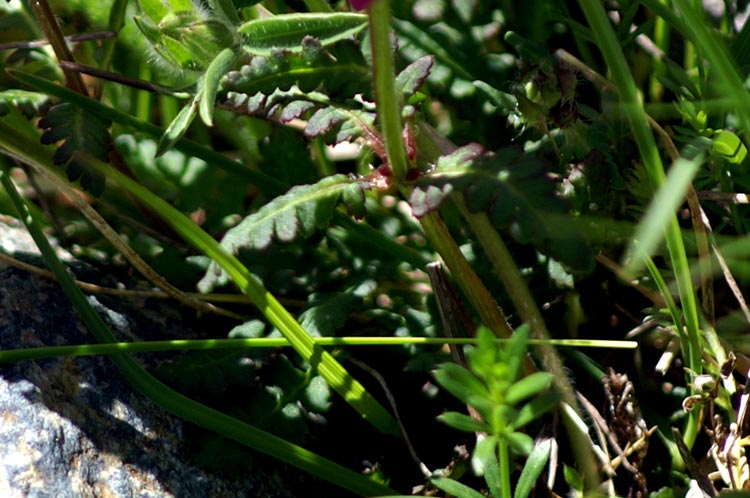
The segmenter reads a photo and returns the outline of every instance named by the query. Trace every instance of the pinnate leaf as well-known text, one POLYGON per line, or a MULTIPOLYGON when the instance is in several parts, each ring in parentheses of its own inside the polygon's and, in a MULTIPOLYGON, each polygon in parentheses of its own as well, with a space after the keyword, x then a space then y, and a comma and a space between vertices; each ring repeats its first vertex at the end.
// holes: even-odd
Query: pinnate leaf
POLYGON ((256 56, 251 59, 250 63, 242 66, 239 70, 229 72, 222 82, 224 90, 251 95, 258 93, 269 94, 277 89, 286 90, 296 86, 304 92, 319 91, 332 97, 344 94, 352 97, 359 93, 371 94, 370 70, 357 45, 352 43, 339 43, 329 52, 322 48, 319 40, 308 36, 303 41, 301 53, 273 51, 267 56, 256 56))
MULTIPOLYGON (((336 207, 340 202, 344 202, 350 212, 359 217, 364 216, 364 191, 360 182, 345 175, 331 175, 312 185, 302 185, 294 187, 285 194, 274 199, 246 218, 238 225, 227 232, 221 243, 224 248, 234 254, 243 249, 255 248, 260 249, 266 248, 274 239, 284 242, 291 242, 300 236, 307 237, 315 231, 328 225, 336 207)), ((203 292, 209 292, 215 286, 226 281, 226 276, 221 273, 217 264, 212 262, 206 274, 199 284, 199 289, 203 292)))
POLYGON ((38 126, 44 131, 41 137, 41 143, 47 145, 62 141, 54 155, 53 160, 56 165, 64 165, 68 179, 72 182, 80 179, 81 185, 85 190, 95 196, 102 195, 106 181, 102 175, 86 165, 86 156, 94 157, 107 163, 111 144, 109 131, 110 121, 89 113, 68 103, 62 102, 50 108, 46 115, 39 121, 38 126))
POLYGON ((534 245, 539 251, 576 270, 589 270, 593 264, 593 257, 582 235, 571 221, 567 222, 566 215, 568 208, 565 202, 557 193, 558 184, 548 177, 545 162, 523 154, 515 148, 505 148, 493 153, 484 152, 479 144, 469 144, 439 158, 435 170, 422 176, 415 184, 410 200, 414 215, 419 217, 438 208, 444 199, 454 191, 462 192, 469 212, 485 212, 497 228, 510 230, 518 242, 534 245))

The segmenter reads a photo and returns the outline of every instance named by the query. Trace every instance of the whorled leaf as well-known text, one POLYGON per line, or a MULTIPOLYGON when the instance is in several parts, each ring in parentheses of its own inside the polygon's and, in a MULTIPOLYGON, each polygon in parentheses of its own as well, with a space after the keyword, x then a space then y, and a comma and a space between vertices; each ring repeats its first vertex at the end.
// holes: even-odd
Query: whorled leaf
POLYGON ((487 153, 477 144, 468 144, 439 159, 434 170, 420 177, 415 183, 410 201, 414 215, 420 217, 439 208, 444 199, 453 191, 462 192, 469 212, 485 212, 496 227, 510 230, 513 236, 520 242, 534 245, 539 251, 576 270, 589 270, 593 263, 593 257, 582 235, 571 222, 566 222, 567 204, 557 193, 557 183, 547 176, 545 162, 525 155, 515 148, 506 148, 493 153, 487 153))
POLYGON ((302 52, 304 39, 309 36, 318 39, 322 46, 327 46, 352 36, 367 27, 367 16, 362 14, 337 12, 339 13, 299 13, 279 15, 249 21, 237 29, 245 38, 242 49, 253 55, 270 56, 275 51, 294 52, 302 52))
MULTIPOLYGON (((352 214, 358 217, 364 216, 364 191, 361 182, 340 174, 327 177, 314 184, 296 186, 283 195, 272 200, 256 212, 247 217, 238 225, 227 232, 220 244, 234 255, 244 248, 264 249, 275 239, 283 242, 290 242, 299 237, 307 237, 315 231, 328 225, 336 207, 340 202, 344 203, 352 214)), ((201 292, 209 292, 217 285, 223 284, 227 279, 213 261, 198 286, 201 292)))
POLYGON ((296 53, 273 51, 269 56, 256 56, 238 70, 229 72, 221 82, 225 91, 253 95, 257 93, 270 94, 276 90, 288 90, 294 86, 305 92, 318 91, 332 97, 343 95, 352 97, 363 92, 369 98, 371 91, 370 70, 357 44, 341 42, 329 50, 323 48, 319 40, 311 37, 306 37, 302 43, 302 52, 296 53))
POLYGON ((46 115, 39 121, 38 126, 44 131, 41 137, 41 143, 47 145, 62 141, 54 155, 53 160, 56 165, 64 165, 68 179, 72 182, 79 179, 83 189, 95 196, 101 195, 105 186, 105 179, 101 174, 89 168, 86 163, 85 156, 92 156, 107 163, 111 145, 109 130, 111 122, 89 113, 68 103, 62 102, 50 108, 46 115))

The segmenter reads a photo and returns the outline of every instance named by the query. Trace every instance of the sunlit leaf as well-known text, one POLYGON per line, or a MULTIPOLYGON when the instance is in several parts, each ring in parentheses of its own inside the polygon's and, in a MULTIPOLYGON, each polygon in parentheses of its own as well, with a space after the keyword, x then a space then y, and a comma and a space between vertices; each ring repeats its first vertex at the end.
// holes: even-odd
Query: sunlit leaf
POLYGON ((458 498, 486 498, 481 493, 459 482, 449 478, 443 477, 436 477, 431 479, 432 484, 449 494, 458 498))
POLYGON ((488 469, 497 461, 497 450, 498 440, 497 436, 486 436, 479 439, 471 457, 472 468, 477 475, 484 475, 488 469))
MULTIPOLYGON (((361 183, 345 175, 333 175, 323 179, 316 184, 295 186, 285 194, 274 199, 256 212, 247 217, 239 224, 227 232, 222 240, 221 245, 234 255, 243 248, 265 248, 275 239, 284 242, 290 242, 299 237, 307 237, 315 231, 328 225, 336 207, 342 202, 346 202, 350 211, 362 214, 364 207, 364 193, 361 183)), ((199 285, 202 292, 207 292, 226 278, 213 262, 199 285)))
POLYGON ((254 55, 270 56, 274 52, 303 52, 303 39, 309 37, 316 38, 322 46, 327 46, 352 36, 367 27, 367 16, 361 14, 337 12, 338 13, 299 13, 278 15, 249 21, 237 29, 245 38, 243 45, 244 50, 254 55))
POLYGON ((466 369, 454 363, 447 363, 440 366, 434 375, 439 384, 460 400, 468 404, 471 396, 483 398, 490 398, 489 394, 486 388, 478 378, 466 369))
POLYGON ((505 400, 509 405, 514 405, 529 398, 550 387, 554 379, 553 375, 547 372, 536 372, 521 379, 517 382, 510 386, 505 395, 505 400))
POLYGON ((553 440, 552 438, 547 438, 541 441, 535 442, 534 446, 527 459, 517 483, 513 498, 528 498, 537 480, 547 464, 551 455, 553 440))

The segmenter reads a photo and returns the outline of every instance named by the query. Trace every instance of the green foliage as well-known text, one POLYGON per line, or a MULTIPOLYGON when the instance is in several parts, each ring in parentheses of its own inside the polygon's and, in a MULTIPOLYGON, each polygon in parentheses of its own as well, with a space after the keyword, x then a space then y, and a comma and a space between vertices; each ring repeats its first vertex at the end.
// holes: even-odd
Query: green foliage
POLYGON ((567 208, 563 199, 556 195, 557 185, 546 177, 546 164, 542 161, 522 154, 516 149, 508 148, 487 154, 479 144, 469 144, 439 158, 434 169, 420 177, 415 183, 410 199, 414 215, 420 217, 439 208, 447 196, 453 192, 462 193, 471 212, 486 212, 494 224, 500 229, 510 229, 515 238, 523 243, 532 244, 540 251, 577 270, 586 270, 592 268, 593 260, 584 238, 573 226, 560 222, 567 208))
POLYGON ((39 122, 38 126, 44 130, 41 140, 42 144, 48 145, 63 141, 59 146, 54 156, 54 164, 65 167, 67 176, 70 181, 76 181, 80 179, 81 186, 92 195, 99 196, 104 191, 105 181, 103 175, 89 168, 86 162, 86 156, 90 156, 103 161, 108 161, 108 157, 111 146, 111 140, 109 132, 110 121, 91 114, 65 102, 54 105, 39 122))
POLYGON ((237 29, 245 37, 244 50, 253 55, 270 56, 275 52, 305 52, 305 39, 312 38, 317 39, 321 46, 327 46, 353 36, 364 29, 367 24, 367 15, 348 13, 338 13, 322 14, 313 13, 309 14, 294 14, 280 15, 248 21, 237 29))
MULTIPOLYGON (((336 175, 325 178, 314 185, 296 186, 283 195, 266 204, 259 210, 246 218, 239 224, 227 232, 222 241, 222 246, 234 255, 244 248, 266 248, 275 239, 285 242, 292 242, 298 237, 308 237, 316 230, 326 227, 329 223, 338 204, 343 203, 351 214, 360 217, 365 214, 363 184, 358 180, 354 180, 344 175, 336 175)), ((198 285, 202 292, 208 292, 221 282, 226 282, 226 275, 222 276, 217 265, 213 262, 205 276, 198 285)))
MULTIPOLYGON (((591 446, 589 419, 560 409, 565 431, 538 420, 573 391, 567 379, 595 404, 602 396, 598 369, 627 365, 630 378, 645 373, 664 345, 663 330, 685 331, 681 354, 659 382, 634 382, 638 395, 666 401, 643 411, 666 435, 675 420, 686 420, 686 442, 701 449, 722 440, 718 419, 681 412, 682 392, 690 392, 692 375, 725 363, 729 332, 739 329, 736 308, 750 279, 740 243, 750 231, 750 208, 739 202, 750 189, 748 94, 750 26, 737 23, 742 6, 726 8, 712 19, 685 0, 614 3, 531 0, 527 3, 448 0, 368 1, 367 13, 352 13, 353 1, 139 0, 138 5, 119 0, 106 10, 80 0, 52 4, 64 34, 114 32, 116 39, 67 39, 73 61, 98 70, 84 79, 92 97, 72 91, 58 61, 60 45, 46 47, 35 41, 48 34, 25 1, 0 6, 0 59, 0 151, 3 165, 25 163, 32 168, 12 179, 30 193, 38 175, 57 162, 92 195, 113 229, 159 273, 180 289, 209 291, 233 281, 246 296, 211 295, 243 319, 231 322, 202 315, 213 337, 287 337, 295 349, 184 354, 159 370, 163 380, 224 413, 191 402, 141 373, 132 379, 185 418, 361 495, 388 494, 381 481, 403 490, 425 482, 423 474, 403 463, 405 449, 366 425, 395 435, 397 427, 374 381, 359 382, 339 361, 352 358, 380 373, 393 396, 416 454, 430 471, 427 493, 526 498, 557 473, 553 488, 537 494, 584 496, 599 488, 602 469, 584 455, 591 446), (444 390, 431 385, 430 373, 449 351, 418 344, 384 349, 339 346, 323 351, 309 336, 440 337, 442 332, 472 332, 478 325, 511 326, 528 322, 533 338, 621 338, 636 326, 642 333, 640 362, 613 352, 566 355, 564 372, 553 348, 528 349, 526 326, 498 349, 481 327, 481 344, 468 352, 468 368, 445 362, 435 375, 444 390), (435 304, 446 290, 432 289, 423 271, 427 262, 442 258, 457 286, 454 311, 443 324, 435 304), (709 256, 694 234, 698 218, 709 220, 709 256), (139 183, 127 182, 102 163, 127 166, 139 183), (696 191, 703 213, 687 213, 684 197, 696 191), (712 264, 713 284, 698 276, 697 262, 712 264), (660 291, 671 315, 651 308, 660 291), (541 372, 523 376, 522 360, 534 364, 541 372), (638 323, 656 316, 661 327, 647 330, 638 323), (476 409, 473 418, 457 410, 459 401, 476 409), (640 275, 641 256, 648 259, 650 278, 640 275), (470 465, 485 478, 462 476, 470 465), (431 426, 438 415, 448 428, 431 426), (487 434, 471 447, 474 432, 487 434), (703 310, 695 305, 699 283, 703 310), (308 444, 316 454, 289 443, 308 444), (620 267, 634 273, 623 281, 620 267)), ((680 456, 654 437, 649 448, 632 451, 611 482, 617 495, 684 495, 680 456), (635 489, 634 469, 648 477, 648 489, 635 489)), ((49 213, 49 230, 60 230, 60 241, 121 275, 129 273, 112 247, 42 185, 34 211, 49 213)), ((202 433, 195 441, 195 453, 238 475, 251 452, 224 450, 225 439, 202 433)), ((734 416, 737 408, 722 386, 709 409, 734 416)), ((605 417, 606 430, 616 434, 620 421, 605 417)), ((16 215, 4 197, 0 209, 16 215)))
POLYGON ((253 95, 259 92, 267 94, 277 89, 287 90, 296 85, 304 92, 319 91, 330 96, 346 95, 351 96, 363 91, 369 96, 369 72, 365 61, 356 44, 350 43, 341 43, 334 48, 324 49, 319 40, 314 38, 305 38, 302 42, 302 49, 300 53, 288 52, 273 52, 267 56, 255 56, 237 71, 228 72, 223 81, 223 86, 226 91, 238 92, 253 95))
MULTIPOLYGON (((469 370, 454 363, 443 363, 434 374, 438 383, 465 404, 475 409, 481 416, 481 420, 456 412, 447 412, 438 417, 442 422, 461 431, 487 434, 478 441, 472 456, 473 469, 480 475, 498 471, 498 460, 507 465, 508 447, 517 455, 530 457, 517 490, 517 496, 526 496, 549 456, 549 441, 538 450, 531 437, 520 431, 526 426, 554 407, 558 401, 558 394, 547 392, 554 378, 548 372, 536 372, 520 378, 528 340, 528 326, 518 328, 509 342, 502 349, 493 343, 492 334, 482 327, 478 332, 479 343, 477 348, 467 353, 469 370)), ((510 485, 506 475, 497 485, 508 490, 510 485)), ((498 476, 487 477, 491 485, 498 476)), ((438 487, 448 490, 433 480, 438 487)), ((450 486, 459 486, 453 481, 450 486)))

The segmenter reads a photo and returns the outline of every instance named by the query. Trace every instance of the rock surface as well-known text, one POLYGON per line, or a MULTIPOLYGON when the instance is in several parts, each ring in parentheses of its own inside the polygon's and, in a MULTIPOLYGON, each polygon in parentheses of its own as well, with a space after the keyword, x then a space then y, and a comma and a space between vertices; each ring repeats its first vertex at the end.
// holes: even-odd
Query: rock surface
MULTIPOLYGON (((112 363, 105 357, 81 357, 22 362, 0 365, 0 496, 5 498, 160 497, 290 497, 279 476, 246 476, 239 481, 209 474, 189 462, 181 420, 164 411, 128 385, 112 363)), ((14 268, 0 269, 0 349, 87 343, 93 338, 79 321, 67 299, 56 283, 14 268)), ((157 337, 170 327, 185 327, 177 313, 165 312, 164 305, 145 302, 113 306, 112 302, 89 298, 119 338, 132 341, 135 330, 141 338, 157 337)), ((32 251, 24 243, 24 233, 0 222, 0 243, 5 252, 32 251)), ((155 361, 152 355, 141 355, 147 361, 155 361)))

